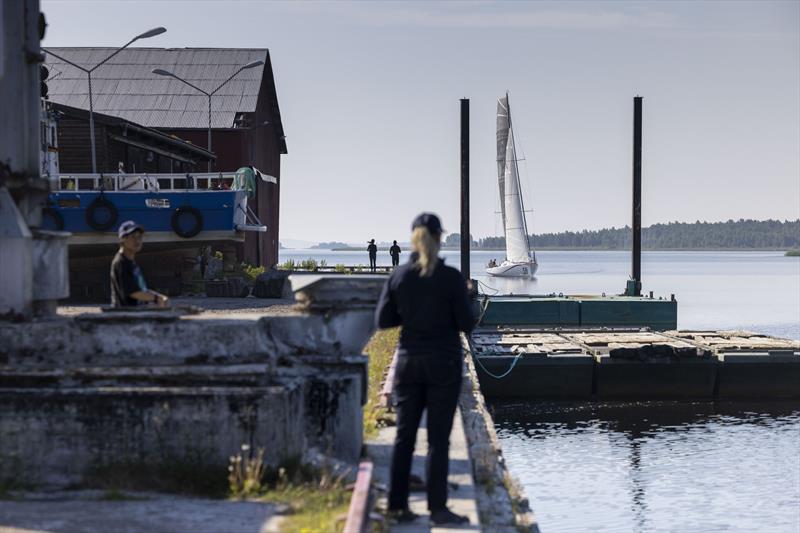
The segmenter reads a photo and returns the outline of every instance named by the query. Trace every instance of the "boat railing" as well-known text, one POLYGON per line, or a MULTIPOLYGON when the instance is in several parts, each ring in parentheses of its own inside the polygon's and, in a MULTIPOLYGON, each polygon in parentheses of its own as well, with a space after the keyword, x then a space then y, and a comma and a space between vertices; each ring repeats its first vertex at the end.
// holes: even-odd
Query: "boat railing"
POLYGON ((155 191, 203 191, 228 190, 232 188, 236 172, 213 172, 211 173, 136 173, 102 174, 81 173, 69 174, 61 173, 56 185, 58 191, 122 191, 139 192, 144 190, 155 191))

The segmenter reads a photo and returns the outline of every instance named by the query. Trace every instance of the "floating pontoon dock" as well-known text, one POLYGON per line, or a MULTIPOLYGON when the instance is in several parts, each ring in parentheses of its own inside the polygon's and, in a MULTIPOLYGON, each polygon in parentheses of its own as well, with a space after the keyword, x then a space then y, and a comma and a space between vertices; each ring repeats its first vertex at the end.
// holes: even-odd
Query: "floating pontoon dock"
POLYGON ((469 348, 475 361, 482 392, 486 398, 517 397, 536 399, 624 399, 628 400, 681 399, 738 399, 761 400, 800 398, 800 342, 743 331, 674 331, 656 332, 645 329, 621 328, 543 328, 519 326, 482 327, 473 333, 469 348))

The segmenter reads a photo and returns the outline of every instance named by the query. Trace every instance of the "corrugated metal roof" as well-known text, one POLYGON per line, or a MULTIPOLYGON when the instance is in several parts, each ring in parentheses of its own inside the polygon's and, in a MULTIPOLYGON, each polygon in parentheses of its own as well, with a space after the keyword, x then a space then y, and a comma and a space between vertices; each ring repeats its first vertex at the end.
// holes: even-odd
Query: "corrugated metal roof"
MULTIPOLYGON (((127 48, 92 73, 92 86, 94 111, 120 117, 147 127, 170 128, 208 128, 208 98, 175 79, 151 74, 154 67, 166 70, 209 92, 215 89, 241 66, 256 60, 267 61, 268 49, 191 49, 127 48)), ((241 72, 212 97, 211 123, 213 128, 232 128, 237 113, 255 111, 264 71, 264 64, 241 72)), ((86 73, 47 53, 46 62, 52 76, 48 81, 49 99, 55 102, 88 110, 88 86, 86 73)), ((53 52, 81 66, 91 68, 114 52, 115 48, 66 48, 52 47, 53 52)))

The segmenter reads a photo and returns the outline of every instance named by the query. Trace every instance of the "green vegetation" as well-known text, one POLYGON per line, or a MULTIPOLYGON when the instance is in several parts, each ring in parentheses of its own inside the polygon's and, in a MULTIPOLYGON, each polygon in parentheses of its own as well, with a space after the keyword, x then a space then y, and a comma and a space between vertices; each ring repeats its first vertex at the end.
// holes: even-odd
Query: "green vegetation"
POLYGON ((800 257, 800 249, 793 249, 795 250, 790 250, 785 253, 785 256, 794 257, 800 257))
POLYGON ((336 273, 345 273, 347 272, 346 265, 339 263, 340 264, 336 264, 334 268, 336 273))
POLYGON ((289 514, 281 525, 281 531, 291 532, 322 533, 336 530, 334 525, 338 516, 345 514, 349 505, 351 493, 343 483, 344 474, 335 477, 328 468, 314 469, 304 465, 298 460, 290 460, 276 470, 268 470, 263 463, 264 448, 260 448, 254 452, 247 445, 243 445, 240 453, 230 458, 229 473, 228 477, 230 493, 233 498, 250 498, 286 506, 289 514))
MULTIPOLYGON (((740 219, 713 223, 708 222, 655 224, 642 229, 642 248, 652 250, 691 249, 769 249, 782 250, 800 248, 800 219, 792 221, 769 220, 761 221, 740 219)), ((531 242, 536 249, 587 249, 622 250, 631 248, 631 230, 627 226, 623 228, 615 228, 596 230, 571 231, 531 235, 531 242)), ((505 249, 505 237, 488 237, 478 240, 474 247, 478 249, 505 249)), ((459 234, 449 234, 445 242, 445 246, 457 246, 460 241, 459 234)))
POLYGON ((256 281, 257 277, 265 272, 265 267, 261 266, 254 266, 247 263, 242 263, 241 268, 242 272, 247 280, 252 284, 256 281))
POLYGON ((349 248, 348 244, 341 242, 334 241, 330 242, 321 242, 311 247, 313 249, 330 249, 349 248))
POLYGON ((364 408, 363 415, 364 437, 369 438, 375 436, 380 428, 386 415, 386 410, 382 405, 381 391, 385 372, 391 362, 394 353, 399 339, 400 327, 377 331, 369 342, 365 349, 369 359, 368 394, 367 403, 364 408))
POLYGON ((320 268, 327 267, 327 261, 323 259, 319 261, 313 258, 309 258, 298 262, 292 259, 287 259, 284 263, 279 265, 279 268, 285 270, 301 270, 316 271, 320 268))

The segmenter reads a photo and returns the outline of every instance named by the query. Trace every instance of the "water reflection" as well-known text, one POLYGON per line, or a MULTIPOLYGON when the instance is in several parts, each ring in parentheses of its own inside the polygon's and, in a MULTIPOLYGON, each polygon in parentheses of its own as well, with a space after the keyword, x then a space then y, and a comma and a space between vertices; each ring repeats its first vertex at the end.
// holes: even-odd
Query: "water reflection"
POLYGON ((733 530, 800 531, 800 403, 747 404, 716 402, 646 402, 638 403, 492 403, 491 408, 509 467, 525 486, 543 531, 728 531, 733 530))

